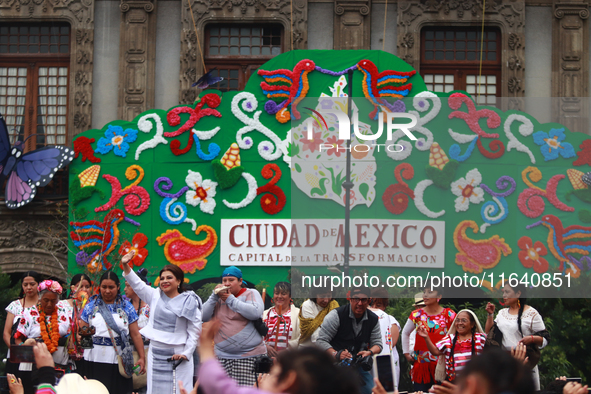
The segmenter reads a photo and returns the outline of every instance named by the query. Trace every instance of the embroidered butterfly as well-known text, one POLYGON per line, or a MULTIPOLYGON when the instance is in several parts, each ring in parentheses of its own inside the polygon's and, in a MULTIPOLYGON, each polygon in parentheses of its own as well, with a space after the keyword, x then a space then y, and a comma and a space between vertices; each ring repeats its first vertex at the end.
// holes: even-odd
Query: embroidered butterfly
POLYGON ((5 200, 7 208, 14 209, 24 206, 33 200, 39 187, 43 187, 50 183, 55 173, 61 168, 69 164, 74 159, 74 151, 64 146, 57 146, 49 145, 23 154, 25 142, 18 141, 11 147, 8 131, 4 119, 0 113, 0 186, 8 178, 5 190, 5 200))
POLYGON ((205 89, 212 85, 214 85, 223 80, 225 78, 221 77, 212 75, 212 73, 218 68, 214 68, 205 74, 201 77, 196 82, 192 84, 192 87, 196 87, 200 89, 205 89))

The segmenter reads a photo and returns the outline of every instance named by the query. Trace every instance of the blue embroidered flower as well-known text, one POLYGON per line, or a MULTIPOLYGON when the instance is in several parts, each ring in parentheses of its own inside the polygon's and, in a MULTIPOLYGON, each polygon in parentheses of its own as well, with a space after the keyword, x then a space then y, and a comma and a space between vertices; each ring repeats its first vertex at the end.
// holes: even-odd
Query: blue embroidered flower
POLYGON ((105 137, 101 137, 98 142, 98 146, 95 151, 97 153, 106 154, 112 150, 114 150, 114 154, 121 157, 125 157, 130 148, 129 143, 136 141, 138 133, 138 131, 133 129, 124 129, 120 126, 115 126, 109 125, 107 130, 105 132, 105 137))
POLYGON ((533 134, 534 142, 540 146, 540 150, 546 161, 557 159, 560 155, 564 158, 571 158, 576 156, 574 148, 570 143, 562 142, 566 137, 564 131, 564 127, 560 129, 552 129, 547 133, 540 131, 533 134))

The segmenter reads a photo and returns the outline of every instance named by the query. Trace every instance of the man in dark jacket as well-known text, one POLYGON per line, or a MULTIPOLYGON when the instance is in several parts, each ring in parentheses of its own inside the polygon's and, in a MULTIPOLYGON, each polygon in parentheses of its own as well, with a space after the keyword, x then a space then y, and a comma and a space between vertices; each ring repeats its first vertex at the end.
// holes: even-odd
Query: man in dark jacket
MULTIPOLYGON (((331 311, 324 320, 320 328, 320 333, 316 345, 334 357, 336 361, 340 361, 353 358, 353 354, 359 357, 372 356, 381 352, 382 348, 381 333, 377 315, 368 309, 370 298, 370 289, 362 287, 350 289, 350 303, 331 311)), ((355 365, 363 381, 360 393, 371 393, 373 386, 373 379, 370 371, 366 371, 359 365, 355 365)))

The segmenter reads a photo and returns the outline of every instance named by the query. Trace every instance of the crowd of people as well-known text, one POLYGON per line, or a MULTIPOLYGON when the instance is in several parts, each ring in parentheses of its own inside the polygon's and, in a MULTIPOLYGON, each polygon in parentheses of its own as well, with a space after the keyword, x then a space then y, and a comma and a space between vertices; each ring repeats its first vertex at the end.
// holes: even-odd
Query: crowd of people
MULTIPOLYGON (((122 257, 124 294, 119 276, 112 271, 104 272, 97 284, 85 275, 73 276, 67 297, 58 281, 41 280, 35 272, 26 272, 22 281, 22 296, 8 306, 3 339, 8 346, 32 346, 35 362, 11 362, 9 356, 6 368, 11 394, 38 394, 83 392, 121 394, 139 393, 158 394, 197 392, 208 394, 302 393, 381 394, 387 392, 372 374, 373 355, 389 356, 394 370, 394 387, 398 386, 401 368, 396 344, 401 337, 403 355, 412 366, 410 373, 414 391, 442 394, 461 393, 533 393, 541 388, 537 364, 541 350, 551 339, 540 314, 526 303, 524 287, 503 287, 504 307, 496 314, 492 302, 485 307, 488 314, 484 330, 473 310, 465 309, 457 312, 439 305, 444 294, 441 289, 427 288, 415 300, 414 309, 402 328, 395 317, 387 314, 388 294, 384 289, 352 288, 345 304, 340 306, 329 291, 319 289, 298 308, 293 303, 290 283, 278 282, 273 289, 273 306, 265 311, 263 299, 257 290, 247 287, 238 267, 226 267, 221 280, 205 303, 191 290, 185 288, 183 271, 175 265, 167 265, 160 270, 158 288, 151 287, 145 271, 134 272, 128 264, 133 257, 133 252, 122 257)), ((556 383, 557 391, 568 394, 582 394, 586 386, 556 383)))

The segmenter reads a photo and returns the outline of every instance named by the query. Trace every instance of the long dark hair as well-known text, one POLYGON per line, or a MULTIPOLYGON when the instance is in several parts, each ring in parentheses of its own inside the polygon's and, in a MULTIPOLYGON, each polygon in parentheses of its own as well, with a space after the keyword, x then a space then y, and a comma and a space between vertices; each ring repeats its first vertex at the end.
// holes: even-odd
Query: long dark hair
POLYGON ((525 305, 527 300, 526 295, 526 288, 523 284, 519 283, 519 284, 513 287, 511 286, 507 283, 506 285, 510 287, 515 293, 519 292, 521 293, 519 298, 518 298, 520 306, 519 307, 518 315, 517 319, 518 329, 523 338, 522 325, 522 317, 525 305))
POLYGON ((180 281, 178 292, 181 293, 187 290, 184 286, 184 274, 182 270, 178 266, 171 264, 167 264, 169 265, 164 266, 159 273, 158 278, 159 276, 159 279, 163 272, 168 271, 172 273, 175 277, 176 279, 180 281))
POLYGON ((73 276, 70 283, 70 290, 68 293, 67 299, 72 297, 72 293, 71 286, 75 286, 79 284, 80 282, 84 280, 88 281, 92 288, 93 283, 89 276, 83 273, 80 273, 73 276))
POLYGON ((120 280, 118 276, 115 272, 109 270, 109 271, 104 272, 99 281, 99 292, 98 296, 102 299, 102 295, 100 292, 100 287, 103 281, 106 280, 113 280, 118 288, 116 297, 114 303, 117 304, 123 301, 123 299, 120 293, 121 286, 120 285, 120 280))
MULTIPOLYGON (((472 334, 471 343, 471 358, 473 358, 475 354, 475 335, 477 326, 474 317, 471 313, 464 311, 459 311, 458 315, 463 312, 469 316, 470 323, 474 324, 471 331, 472 334)), ((451 365, 455 374, 455 367, 454 356, 456 343, 458 338, 457 327, 456 328, 456 332, 453 339, 450 355, 450 359, 451 365)), ((456 318, 457 320, 457 315, 456 318)))
POLYGON ((22 287, 22 283, 26 277, 32 277, 38 284, 40 283, 42 279, 40 274, 35 271, 30 270, 24 273, 21 277, 21 290, 19 295, 19 299, 24 297, 25 296, 24 291, 22 287))

